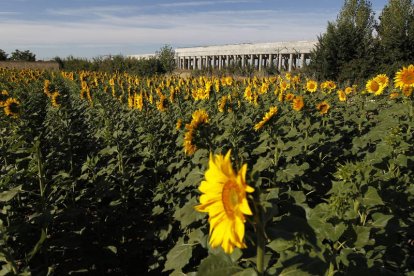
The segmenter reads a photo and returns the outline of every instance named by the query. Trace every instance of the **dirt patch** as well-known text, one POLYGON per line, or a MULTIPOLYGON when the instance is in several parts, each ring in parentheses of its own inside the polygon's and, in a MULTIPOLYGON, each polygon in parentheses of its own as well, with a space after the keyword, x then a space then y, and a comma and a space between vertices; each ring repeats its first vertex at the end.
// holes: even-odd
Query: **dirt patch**
POLYGON ((44 62, 44 61, 27 62, 23 61, 0 61, 0 68, 19 69, 32 69, 49 70, 58 71, 59 69, 59 63, 51 61, 44 62))

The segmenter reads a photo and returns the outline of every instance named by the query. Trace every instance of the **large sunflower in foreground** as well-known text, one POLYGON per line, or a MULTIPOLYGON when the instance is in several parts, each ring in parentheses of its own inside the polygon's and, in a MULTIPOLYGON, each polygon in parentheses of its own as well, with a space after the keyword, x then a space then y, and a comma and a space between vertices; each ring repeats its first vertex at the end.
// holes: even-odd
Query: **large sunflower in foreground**
POLYGON ((209 243, 213 248, 221 246, 226 253, 231 254, 235 247, 242 248, 246 247, 244 242, 245 226, 245 215, 253 215, 248 203, 245 193, 250 193, 255 190, 246 184, 245 177, 248 165, 244 164, 236 174, 232 167, 230 157, 230 149, 225 156, 219 154, 214 156, 210 153, 209 167, 205 174, 205 180, 201 182, 199 189, 203 194, 200 197, 200 204, 194 207, 198 212, 207 212, 209 215, 210 231, 210 238, 209 243))
POLYGON ((396 75, 394 79, 394 86, 397 87, 402 88, 406 86, 414 87, 414 65, 409 65, 408 67, 404 67, 396 73, 396 75))
POLYGON ((17 118, 19 113, 19 109, 20 103, 17 99, 13 98, 8 98, 4 104, 4 111, 6 115, 12 117, 17 118))

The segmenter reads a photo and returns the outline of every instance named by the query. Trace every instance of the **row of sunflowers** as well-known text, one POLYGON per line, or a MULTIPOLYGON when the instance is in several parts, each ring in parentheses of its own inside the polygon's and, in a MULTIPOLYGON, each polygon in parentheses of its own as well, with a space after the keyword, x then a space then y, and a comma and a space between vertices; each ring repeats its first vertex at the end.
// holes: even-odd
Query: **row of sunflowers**
POLYGON ((268 77, 204 76, 199 77, 159 76, 143 78, 127 74, 84 71, 77 72, 0 69, 0 134, 0 174, 0 202, 5 205, 0 215, 0 257, 1 273, 52 274, 92 273, 134 274, 176 274, 197 272, 201 275, 259 274, 282 275, 289 273, 309 275, 409 273, 414 270, 412 238, 414 187, 413 104, 414 64, 400 69, 393 77, 380 74, 359 85, 320 81, 298 74, 287 73, 268 77))

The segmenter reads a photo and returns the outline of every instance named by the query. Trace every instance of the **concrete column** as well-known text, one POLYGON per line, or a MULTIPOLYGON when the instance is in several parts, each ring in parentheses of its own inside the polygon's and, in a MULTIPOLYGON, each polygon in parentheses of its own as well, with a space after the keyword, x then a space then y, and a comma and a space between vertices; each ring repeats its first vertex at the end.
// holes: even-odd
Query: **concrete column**
POLYGON ((278 54, 278 70, 281 71, 282 65, 282 54, 278 54))
POLYGON ((226 55, 226 67, 229 67, 230 63, 230 56, 228 55, 226 55))
POLYGON ((261 71, 262 69, 263 55, 261 54, 259 54, 259 66, 258 64, 259 69, 257 70, 261 71))
POLYGON ((244 68, 245 66, 245 55, 243 55, 245 54, 241 55, 241 67, 244 68))
POLYGON ((219 70, 223 69, 222 68, 222 56, 220 55, 218 56, 218 60, 219 70))
POLYGON ((293 55, 291 52, 289 55, 289 63, 288 67, 289 65, 288 69, 289 73, 292 69, 293 61, 293 55))
POLYGON ((305 55, 303 52, 301 55, 301 68, 303 68, 305 64, 305 55))
POLYGON ((269 54, 269 67, 272 67, 273 65, 273 54, 269 54))
POLYGON ((251 65, 254 69, 255 67, 254 56, 255 55, 251 54, 251 65))

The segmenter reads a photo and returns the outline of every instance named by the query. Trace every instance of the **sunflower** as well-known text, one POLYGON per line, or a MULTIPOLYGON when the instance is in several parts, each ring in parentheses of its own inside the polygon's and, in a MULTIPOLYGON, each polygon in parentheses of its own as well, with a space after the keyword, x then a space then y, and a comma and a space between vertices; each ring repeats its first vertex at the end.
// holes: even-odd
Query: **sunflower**
POLYGON ((294 99, 295 97, 295 95, 291 93, 287 93, 285 97, 286 102, 287 101, 290 101, 294 99))
POLYGON ((326 81, 321 84, 321 88, 322 88, 324 92, 331 93, 335 88, 336 90, 336 85, 334 81, 329 80, 327 81, 326 81))
POLYGON ((185 154, 190 155, 194 154, 197 149, 197 147, 193 144, 194 128, 190 125, 192 124, 186 124, 185 127, 187 131, 186 132, 184 135, 184 142, 183 147, 184 145, 184 150, 185 154))
POLYGON ((183 142, 184 151, 187 155, 191 155, 194 154, 197 149, 196 145, 193 143, 193 139, 195 132, 199 126, 199 125, 208 123, 208 115, 205 110, 196 110, 192 115, 192 120, 190 124, 186 124, 185 127, 187 131, 184 135, 184 144, 183 142))
POLYGON ((390 99, 394 99, 399 97, 399 93, 395 91, 393 91, 389 96, 390 99))
POLYGON ((196 110, 192 115, 192 119, 191 124, 192 125, 195 127, 203 123, 207 123, 208 121, 208 115, 206 111, 201 109, 200 110, 196 110))
POLYGON ((142 93, 138 94, 134 93, 134 108, 140 110, 138 111, 142 111, 143 107, 143 97, 142 93))
POLYGON ((385 74, 379 74, 374 78, 380 85, 384 85, 382 86, 387 87, 389 83, 389 79, 387 75, 385 74))
POLYGON ((160 99, 157 101, 156 106, 159 111, 162 112, 166 111, 168 103, 168 101, 166 97, 162 94, 160 95, 160 99))
POLYGON ((219 112, 224 112, 225 110, 226 105, 227 101, 227 96, 222 96, 222 97, 218 102, 218 108, 219 112))
POLYGON ((220 81, 217 79, 215 79, 214 82, 214 88, 215 92, 218 92, 216 93, 220 92, 220 81))
POLYGON ((316 81, 312 80, 308 80, 306 84, 306 89, 308 92, 312 92, 312 93, 317 91, 317 89, 318 85, 316 81))
POLYGON ((248 164, 244 164, 236 174, 232 167, 230 158, 231 150, 224 156, 220 154, 214 156, 210 153, 209 167, 205 174, 205 180, 201 182, 199 189, 202 194, 200 197, 200 204, 194 207, 198 212, 205 212, 209 214, 209 218, 210 228, 209 232, 210 236, 209 243, 214 248, 221 246, 227 254, 231 254, 235 247, 242 248, 247 248, 244 242, 245 226, 245 215, 253 215, 246 197, 246 193, 252 193, 255 188, 248 186, 245 179, 248 164))
POLYGON ((277 112, 277 110, 278 110, 276 106, 272 107, 270 107, 270 109, 265 115, 261 121, 254 126, 254 130, 257 131, 261 129, 277 112))
POLYGON ((13 98, 8 98, 4 104, 4 111, 6 115, 12 117, 17 118, 18 116, 20 103, 17 99, 13 98))
POLYGON ((43 90, 45 94, 49 97, 51 96, 49 89, 50 85, 50 80, 46 80, 48 79, 44 80, 44 85, 43 90))
POLYGON ((330 105, 325 101, 324 101, 322 102, 318 104, 317 103, 316 109, 321 112, 319 113, 322 115, 327 113, 330 108, 330 105))
POLYGON ((374 78, 369 80, 368 81, 366 84, 366 90, 370 93, 375 93, 373 94, 378 95, 382 94, 385 87, 385 86, 382 85, 374 78))
POLYGON ((265 82, 263 82, 261 88, 260 86, 259 93, 261 94, 265 94, 267 93, 269 88, 269 84, 265 82))
POLYGON ((55 91, 56 92, 52 93, 50 97, 52 106, 55 108, 56 108, 60 107, 61 103, 61 96, 59 92, 55 91))
POLYGON ((404 67, 396 73, 396 75, 394 79, 394 86, 399 88, 403 88, 405 86, 414 87, 414 65, 409 65, 408 67, 404 67))
POLYGON ((6 101, 9 97, 9 93, 5 90, 3 90, 0 94, 0 107, 3 107, 6 101))
POLYGON ((233 82, 233 78, 230 76, 228 76, 224 78, 224 85, 231 86, 233 82))
POLYGON ((182 119, 179 118, 176 123, 176 130, 180 130, 181 128, 182 123, 182 119))
POLYGON ((304 103, 303 98, 302 96, 297 96, 293 99, 292 103, 292 107, 295 111, 299 111, 304 107, 304 103))
POLYGON ((413 91, 413 87, 409 86, 405 86, 402 88, 402 92, 406 97, 410 97, 413 91))
POLYGON ((246 87, 244 93, 244 97, 247 101, 251 103, 253 100, 253 93, 251 85, 250 85, 246 87))
POLYGON ((287 81, 282 80, 279 85, 280 90, 283 92, 290 88, 290 83, 286 82, 287 81))
POLYGON ((346 87, 344 91, 346 95, 347 95, 351 94, 354 90, 353 87, 347 86, 349 87, 346 87))
POLYGON ((339 100, 339 101, 343 102, 347 100, 347 98, 346 93, 342 90, 341 89, 337 91, 338 96, 339 100))

